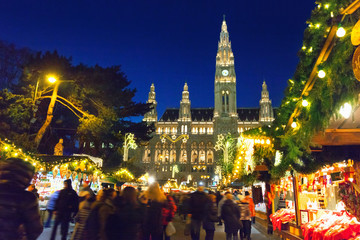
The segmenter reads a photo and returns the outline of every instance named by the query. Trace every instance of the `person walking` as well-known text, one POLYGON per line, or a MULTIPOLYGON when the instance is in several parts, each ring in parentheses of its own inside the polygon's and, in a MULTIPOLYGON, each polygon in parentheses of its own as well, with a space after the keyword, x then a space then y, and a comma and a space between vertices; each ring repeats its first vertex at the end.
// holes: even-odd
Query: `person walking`
POLYGON ((54 226, 52 232, 51 236, 51 240, 55 240, 58 225, 61 225, 61 239, 66 240, 68 232, 69 226, 70 221, 72 216, 76 214, 78 210, 78 196, 76 192, 75 192, 72 187, 71 181, 72 180, 68 179, 64 181, 64 188, 60 191, 58 199, 56 201, 55 208, 55 212, 56 217, 54 226))
POLYGON ((84 230, 84 239, 89 240, 108 240, 107 229, 108 220, 113 213, 114 215, 115 209, 112 200, 114 196, 115 191, 109 188, 107 189, 103 189, 99 191, 96 197, 96 201, 91 204, 91 210, 86 222, 84 230))
POLYGON ((169 222, 171 222, 175 215, 177 208, 174 200, 172 196, 168 194, 167 196, 166 194, 166 199, 167 199, 165 207, 162 210, 162 219, 163 231, 164 239, 166 240, 170 240, 170 236, 167 236, 166 231, 167 225, 168 227, 169 222))
POLYGON ((17 158, 10 158, 0 163, 0 240, 16 240, 25 238, 28 240, 36 240, 43 230, 39 211, 38 198, 33 193, 24 190, 29 186, 35 171, 34 167, 29 163, 17 158))
POLYGON ((60 191, 55 191, 51 196, 47 204, 46 210, 48 211, 48 217, 44 227, 46 228, 50 228, 51 226, 51 222, 53 215, 53 213, 55 209, 56 201, 59 195, 60 191))
POLYGON ((148 189, 146 195, 149 200, 147 206, 145 220, 143 226, 143 240, 162 240, 163 234, 162 213, 162 209, 166 207, 167 201, 166 197, 160 189, 158 183, 153 183, 148 189))
POLYGON ((75 218, 75 222, 76 222, 74 230, 72 235, 71 240, 80 240, 84 239, 84 230, 86 222, 91 210, 91 206, 92 202, 90 199, 91 199, 91 194, 87 191, 81 191, 78 196, 84 200, 80 202, 79 206, 79 210, 75 218))
POLYGON ((238 240, 238 233, 242 226, 239 220, 240 218, 240 212, 239 208, 233 200, 233 195, 230 193, 225 194, 226 199, 223 204, 221 211, 221 216, 224 221, 226 236, 226 240, 238 240))
POLYGON ((223 205, 226 200, 226 195, 231 193, 228 190, 222 197, 220 201, 218 203, 218 212, 219 222, 218 226, 221 226, 222 224, 221 212, 222 208, 223 205))
POLYGON ((147 201, 137 201, 137 192, 135 188, 131 187, 126 187, 121 194, 121 200, 116 206, 115 214, 114 214, 109 217, 106 232, 107 232, 108 240, 137 240, 140 238, 141 232, 140 226, 143 221, 146 208, 147 201))
POLYGON ((205 240, 213 240, 214 238, 215 226, 215 222, 218 222, 218 213, 216 201, 216 196, 213 194, 209 194, 209 199, 205 207, 205 212, 206 214, 203 221, 203 228, 206 232, 205 240))
POLYGON ((250 195, 248 191, 245 192, 245 196, 244 198, 240 200, 240 214, 241 212, 240 220, 242 221, 243 227, 240 231, 240 236, 241 240, 244 239, 250 240, 251 238, 251 222, 252 216, 255 216, 255 211, 254 204, 250 195))
POLYGON ((188 215, 191 219, 191 236, 192 240, 199 240, 200 238, 200 234, 201 224, 203 219, 205 215, 205 206, 208 200, 207 196, 204 192, 204 188, 202 186, 198 186, 198 190, 191 194, 190 199, 189 205, 190 209, 190 214, 188 215))
POLYGON ((222 226, 222 221, 220 215, 221 215, 220 210, 221 212, 221 206, 219 206, 220 201, 223 199, 223 196, 222 196, 220 191, 217 191, 216 194, 216 200, 218 212, 218 220, 219 218, 218 226, 222 226))

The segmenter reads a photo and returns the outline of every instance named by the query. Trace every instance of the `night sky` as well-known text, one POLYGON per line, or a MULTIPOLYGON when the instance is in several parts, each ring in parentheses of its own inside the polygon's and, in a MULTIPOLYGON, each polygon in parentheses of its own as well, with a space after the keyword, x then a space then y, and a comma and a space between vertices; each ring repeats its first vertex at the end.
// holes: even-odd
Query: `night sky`
POLYGON ((13 43, 21 47, 28 47, 35 50, 56 50, 64 56, 72 56, 75 64, 82 62, 88 65, 98 64, 102 66, 121 65, 123 70, 132 82, 131 87, 137 88, 136 101, 146 101, 150 85, 154 81, 157 96, 159 117, 167 107, 179 107, 182 89, 185 81, 188 83, 192 107, 214 107, 214 93, 215 59, 223 15, 225 14, 235 59, 235 67, 237 78, 237 107, 253 107, 259 105, 262 80, 266 80, 274 106, 279 106, 287 80, 293 76, 298 60, 297 53, 302 45, 303 33, 306 27, 306 21, 315 5, 313 0, 269 0, 247 1, 236 0, 230 1, 198 0, 108 0, 104 1, 86 0, 64 0, 60 1, 32 0, 0 0, 0 39, 13 43))

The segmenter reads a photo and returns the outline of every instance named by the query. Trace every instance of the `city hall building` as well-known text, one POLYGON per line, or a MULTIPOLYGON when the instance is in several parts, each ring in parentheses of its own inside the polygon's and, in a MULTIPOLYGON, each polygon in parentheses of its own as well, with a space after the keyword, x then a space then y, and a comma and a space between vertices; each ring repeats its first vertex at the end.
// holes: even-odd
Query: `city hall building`
POLYGON ((220 153, 215 153, 214 146, 217 140, 217 135, 230 133, 237 136, 243 131, 263 125, 269 125, 274 119, 274 112, 266 83, 262 83, 262 88, 259 106, 254 108, 238 108, 236 102, 236 77, 234 65, 234 59, 225 18, 222 23, 216 58, 216 67, 214 85, 214 108, 191 108, 189 86, 185 82, 179 108, 168 108, 159 119, 157 113, 157 104, 154 84, 151 85, 147 103, 152 103, 153 109, 145 115, 143 120, 155 126, 155 132, 152 139, 139 148, 138 158, 142 167, 162 183, 173 176, 180 181, 190 181, 195 184, 211 185, 215 176, 216 160, 220 153), (177 171, 173 171, 174 166, 177 171))

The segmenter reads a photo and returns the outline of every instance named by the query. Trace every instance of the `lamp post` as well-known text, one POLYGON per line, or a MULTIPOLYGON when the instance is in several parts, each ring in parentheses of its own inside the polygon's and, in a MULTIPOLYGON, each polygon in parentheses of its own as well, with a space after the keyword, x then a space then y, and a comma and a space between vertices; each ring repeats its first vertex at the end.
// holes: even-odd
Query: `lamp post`
POLYGON ((134 139, 134 134, 130 133, 126 133, 123 145, 124 150, 123 159, 124 162, 128 160, 128 152, 129 148, 134 149, 138 148, 137 147, 137 145, 134 139))
MULTIPOLYGON (((49 106, 48 107, 47 115, 46 119, 44 123, 38 132, 35 138, 35 144, 36 148, 38 147, 45 133, 49 127, 53 117, 53 111, 55 104, 57 96, 59 86, 60 82, 54 77, 48 77, 48 81, 51 83, 55 83, 49 106)), ((38 87, 38 82, 37 84, 36 91, 38 87)))

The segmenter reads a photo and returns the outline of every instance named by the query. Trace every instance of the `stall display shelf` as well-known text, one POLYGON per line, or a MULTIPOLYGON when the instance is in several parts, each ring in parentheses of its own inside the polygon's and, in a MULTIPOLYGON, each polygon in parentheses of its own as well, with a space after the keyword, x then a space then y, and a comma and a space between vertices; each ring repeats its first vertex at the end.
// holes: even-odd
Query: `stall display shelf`
POLYGON ((271 222, 272 222, 274 232, 277 228, 280 232, 282 229, 282 224, 287 223, 291 221, 295 220, 295 210, 293 209, 281 209, 279 210, 273 214, 270 215, 271 222))

